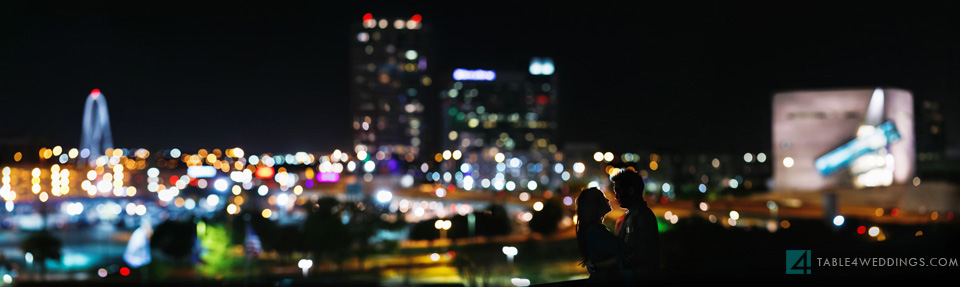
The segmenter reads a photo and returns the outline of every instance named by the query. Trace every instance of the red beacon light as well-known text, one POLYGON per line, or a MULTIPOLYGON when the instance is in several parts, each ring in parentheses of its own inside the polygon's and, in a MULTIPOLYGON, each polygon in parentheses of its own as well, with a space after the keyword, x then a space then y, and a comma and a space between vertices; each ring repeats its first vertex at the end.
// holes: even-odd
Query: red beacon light
POLYGON ((367 13, 363 15, 363 20, 364 22, 369 21, 373 19, 373 17, 371 13, 367 13))
POLYGON ((97 98, 101 93, 99 89, 94 89, 90 92, 90 96, 94 98, 97 98))
POLYGON ((413 22, 418 23, 422 21, 422 16, 419 14, 414 14, 411 19, 413 22))

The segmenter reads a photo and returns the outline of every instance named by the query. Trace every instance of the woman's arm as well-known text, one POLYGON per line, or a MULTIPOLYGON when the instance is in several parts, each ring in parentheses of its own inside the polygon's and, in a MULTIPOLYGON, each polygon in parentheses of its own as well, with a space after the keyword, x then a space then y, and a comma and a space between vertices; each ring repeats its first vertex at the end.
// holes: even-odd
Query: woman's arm
POLYGON ((592 226, 588 231, 588 239, 587 244, 590 251, 592 261, 595 268, 605 269, 608 268, 615 269, 625 267, 629 264, 628 260, 632 254, 632 249, 626 246, 604 226, 601 225, 597 226, 592 226))
MULTIPOLYGON (((588 247, 590 250, 590 254, 594 255, 592 259, 602 259, 597 261, 605 261, 607 257, 614 257, 619 256, 622 252, 619 241, 611 232, 601 225, 591 226, 588 234, 587 243, 588 247)), ((600 262, 596 262, 599 266, 600 262)))

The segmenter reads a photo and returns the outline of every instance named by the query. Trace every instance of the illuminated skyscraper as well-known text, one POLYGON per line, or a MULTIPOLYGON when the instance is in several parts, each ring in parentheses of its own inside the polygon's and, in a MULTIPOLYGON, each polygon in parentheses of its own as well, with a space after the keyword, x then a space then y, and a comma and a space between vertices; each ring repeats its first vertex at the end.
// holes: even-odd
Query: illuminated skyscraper
POLYGON ((484 188, 483 183, 490 182, 490 189, 513 191, 518 190, 542 191, 560 183, 553 178, 559 178, 554 170, 555 163, 562 161, 562 154, 557 151, 557 83, 552 60, 536 58, 531 63, 529 71, 488 70, 478 69, 457 69, 453 71, 451 85, 440 92, 441 134, 441 153, 436 158, 440 162, 439 171, 456 174, 449 183, 468 187, 470 182, 478 182, 484 188), (473 177, 464 183, 459 179, 473 177))
MULTIPOLYGON (((433 83, 428 74, 428 55, 426 30, 419 14, 404 18, 383 18, 367 13, 354 24, 350 48, 351 104, 354 152, 363 151, 378 160, 394 159, 398 162, 417 162, 423 140, 424 118, 426 89, 433 83)), ((398 165, 392 163, 391 170, 398 165)))
POLYGON ((918 158, 919 162, 938 161, 944 159, 946 147, 946 139, 944 125, 945 124, 944 117, 940 107, 940 103, 936 101, 924 100, 919 110, 917 121, 917 146, 918 158))
POLYGON ((551 152, 556 151, 557 104, 556 79, 552 74, 552 62, 550 62, 550 75, 542 74, 537 67, 536 74, 531 74, 524 71, 512 71, 498 70, 494 71, 458 69, 453 72, 453 82, 449 89, 441 91, 441 100, 443 124, 443 148, 448 149, 458 149, 466 151, 472 151, 487 147, 496 147, 501 151, 527 150, 532 151, 554 147, 551 152))

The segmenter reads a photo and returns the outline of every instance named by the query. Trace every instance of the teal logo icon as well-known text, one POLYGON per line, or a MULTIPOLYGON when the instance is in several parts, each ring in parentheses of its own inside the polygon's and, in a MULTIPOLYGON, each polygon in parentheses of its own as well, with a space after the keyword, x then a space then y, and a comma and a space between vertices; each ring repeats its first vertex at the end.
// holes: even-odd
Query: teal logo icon
POLYGON ((812 269, 811 252, 810 250, 786 250, 786 274, 811 274, 812 269))

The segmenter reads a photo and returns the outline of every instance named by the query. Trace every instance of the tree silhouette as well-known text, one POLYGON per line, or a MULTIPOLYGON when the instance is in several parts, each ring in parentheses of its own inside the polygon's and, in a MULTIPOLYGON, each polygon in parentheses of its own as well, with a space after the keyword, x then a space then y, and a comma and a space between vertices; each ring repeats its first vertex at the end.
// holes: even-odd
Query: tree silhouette
POLYGON ((345 226, 347 231, 346 235, 353 244, 356 250, 352 253, 359 258, 360 269, 364 269, 364 264, 365 258, 373 252, 370 247, 369 240, 377 231, 380 225, 380 209, 378 205, 374 204, 368 200, 368 201, 346 204, 347 213, 350 215, 348 224, 345 226))
POLYGON ((293 252, 303 249, 303 233, 300 231, 298 226, 292 225, 278 226, 271 235, 272 247, 282 256, 280 257, 289 259, 293 252))
POLYGON ((499 204, 492 204, 487 209, 480 213, 474 213, 477 215, 476 222, 476 231, 478 235, 487 236, 508 235, 512 230, 509 217, 504 206, 499 204))
POLYGON ((544 204, 543 208, 539 211, 534 212, 532 218, 529 223, 529 226, 532 231, 544 235, 548 235, 557 231, 559 222, 562 218, 563 214, 563 210, 561 204, 555 200, 547 200, 544 204))
POLYGON ((333 259, 339 263, 345 259, 350 241, 350 237, 346 235, 347 230, 341 219, 342 213, 344 208, 336 198, 330 197, 324 197, 315 202, 308 209, 308 215, 304 222, 304 243, 308 250, 312 252, 314 258, 318 261, 324 258, 333 259))
MULTIPOLYGON (((494 204, 482 211, 477 211, 473 213, 476 219, 476 235, 485 236, 492 236, 505 235, 510 233, 512 229, 509 218, 505 209, 502 205, 494 204)), ((409 238, 412 240, 430 240, 439 238, 440 233, 434 226, 436 220, 423 220, 413 224, 410 231, 409 238)), ((466 216, 456 215, 450 219, 452 223, 451 229, 447 231, 447 238, 465 238, 469 236, 468 220, 466 216)))
POLYGON ((173 220, 167 220, 157 225, 154 229, 153 235, 151 237, 151 243, 152 247, 156 248, 165 254, 175 259, 183 259, 192 254, 196 236, 197 229, 195 224, 192 219, 182 220, 183 221, 173 220))
POLYGON ((47 270, 46 261, 47 259, 60 261, 62 257, 62 241, 47 231, 43 230, 32 234, 20 243, 20 248, 24 253, 28 252, 33 254, 34 260, 40 263, 41 276, 45 275, 47 270))

